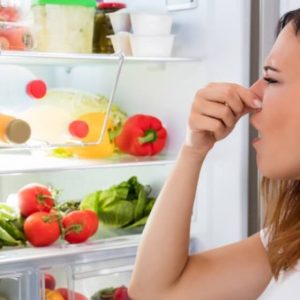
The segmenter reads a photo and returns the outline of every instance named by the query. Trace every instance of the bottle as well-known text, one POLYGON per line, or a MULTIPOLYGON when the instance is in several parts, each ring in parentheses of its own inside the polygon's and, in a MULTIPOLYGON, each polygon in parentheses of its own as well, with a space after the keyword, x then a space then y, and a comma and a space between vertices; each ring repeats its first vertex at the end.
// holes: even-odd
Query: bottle
POLYGON ((113 28, 107 13, 111 13, 121 9, 126 8, 126 4, 117 2, 101 2, 97 4, 95 16, 94 26, 93 43, 93 53, 114 53, 114 51, 111 40, 107 37, 114 34, 113 28))
POLYGON ((1 114, 0 115, 0 141, 7 143, 18 143, 16 144, 25 143, 30 137, 31 133, 31 129, 27 122, 9 115, 1 114))

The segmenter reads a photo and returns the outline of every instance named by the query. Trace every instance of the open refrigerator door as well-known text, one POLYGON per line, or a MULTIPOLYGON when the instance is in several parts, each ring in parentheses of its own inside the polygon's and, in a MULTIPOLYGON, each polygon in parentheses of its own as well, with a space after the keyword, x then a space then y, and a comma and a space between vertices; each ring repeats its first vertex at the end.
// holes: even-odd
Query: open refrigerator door
MULTIPOLYGON (((144 223, 151 210, 151 205, 140 214, 135 206, 144 192, 147 204, 156 198, 171 170, 184 138, 190 106, 197 90, 211 81, 229 81, 249 86, 250 23, 250 1, 232 0, 225 2, 220 0, 192 1, 159 1, 153 2, 127 0, 127 11, 137 13, 167 11, 173 20, 172 33, 175 37, 172 55, 167 57, 155 56, 149 57, 112 54, 60 53, 37 51, 1 51, 0 56, 0 101, 1 113, 15 116, 29 123, 36 138, 29 140, 31 147, 19 145, 6 149, 7 143, 3 143, 0 155, 0 200, 18 207, 18 192, 30 183, 37 183, 59 191, 55 201, 63 209, 63 204, 68 203, 75 209, 94 208, 99 218, 99 230, 89 240, 78 244, 69 243, 62 239, 47 247, 33 247, 27 242, 27 246, 4 247, 0 251, 0 295, 15 300, 49 299, 53 291, 62 288, 60 295, 67 293, 69 299, 77 299, 73 291, 81 294, 86 299, 113 299, 117 288, 122 292, 122 287, 128 285, 144 223), (86 143, 95 142, 99 136, 99 127, 106 128, 111 123, 104 123, 105 112, 116 120, 116 124, 123 124, 129 117, 142 114, 155 117, 160 120, 168 135, 164 149, 156 155, 139 156, 111 151, 109 142, 100 150, 96 150, 98 157, 87 156, 78 150, 90 149, 86 143), (98 129, 93 140, 84 140, 76 134, 76 146, 69 126, 74 120, 89 124, 89 129, 96 124, 98 129), (28 88, 28 83, 37 81, 45 82, 46 88, 41 98, 32 97, 32 93, 39 96, 42 88, 28 88), (119 200, 115 199, 124 188, 128 191, 119 200), (134 213, 128 213, 128 205, 136 208, 134 213), (74 152, 67 151, 71 139, 74 152), (118 74, 120 59, 123 61, 118 79, 118 74), (90 113, 95 113, 99 116, 92 120, 90 113), (134 182, 136 189, 127 187, 134 182), (133 189, 136 194, 131 197, 133 189)), ((218 143, 208 156, 201 175, 192 221, 190 251, 194 252, 236 241, 247 236, 248 136, 248 118, 244 117, 229 138, 218 143)), ((112 5, 102 5, 101 13, 112 5)), ((84 134, 84 129, 80 129, 78 134, 84 134)))

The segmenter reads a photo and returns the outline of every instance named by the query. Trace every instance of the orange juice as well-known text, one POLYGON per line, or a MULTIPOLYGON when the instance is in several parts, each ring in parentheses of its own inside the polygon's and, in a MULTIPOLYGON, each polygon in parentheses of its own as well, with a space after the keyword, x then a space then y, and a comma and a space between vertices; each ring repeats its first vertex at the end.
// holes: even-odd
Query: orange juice
MULTIPOLYGON (((90 146, 89 145, 81 147, 70 147, 66 148, 67 151, 76 156, 83 158, 104 158, 110 156, 113 152, 115 148, 114 143, 110 141, 109 132, 110 127, 111 129, 111 121, 109 120, 102 142, 98 145, 94 145, 90 146)), ((88 126, 88 132, 86 136, 80 140, 84 142, 97 142, 100 136, 105 117, 105 113, 101 112, 92 112, 79 116, 75 121, 81 121, 85 122, 88 126)))

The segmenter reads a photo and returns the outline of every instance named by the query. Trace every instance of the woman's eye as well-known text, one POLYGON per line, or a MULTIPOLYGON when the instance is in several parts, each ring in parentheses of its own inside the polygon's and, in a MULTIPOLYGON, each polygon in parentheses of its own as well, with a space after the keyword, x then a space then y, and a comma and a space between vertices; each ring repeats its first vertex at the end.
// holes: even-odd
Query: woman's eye
POLYGON ((274 79, 269 77, 268 77, 264 77, 264 80, 269 84, 273 84, 279 82, 274 79))

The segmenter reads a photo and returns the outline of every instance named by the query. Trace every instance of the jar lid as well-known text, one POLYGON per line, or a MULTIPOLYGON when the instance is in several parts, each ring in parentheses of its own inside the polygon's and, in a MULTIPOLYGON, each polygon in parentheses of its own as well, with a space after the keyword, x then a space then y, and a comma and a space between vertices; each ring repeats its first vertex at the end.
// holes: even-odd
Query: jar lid
POLYGON ((26 90, 28 95, 34 98, 39 99, 43 98, 45 95, 47 91, 47 87, 43 80, 31 80, 27 85, 26 90))
POLYGON ((113 8, 120 9, 125 8, 127 7, 125 3, 115 2, 100 2, 97 7, 100 9, 109 9, 113 8))
POLYGON ((44 5, 48 4, 65 5, 74 5, 90 7, 96 7, 96 0, 33 0, 32 3, 32 5, 44 5))
POLYGON ((71 135, 77 138, 82 138, 86 137, 89 132, 89 128, 88 124, 84 121, 78 120, 74 120, 76 121, 71 122, 69 126, 69 131, 71 135))
POLYGON ((14 119, 16 120, 11 121, 8 126, 6 130, 6 134, 7 138, 10 142, 17 143, 25 143, 30 137, 31 133, 31 129, 27 122, 24 121, 19 119, 14 119))

